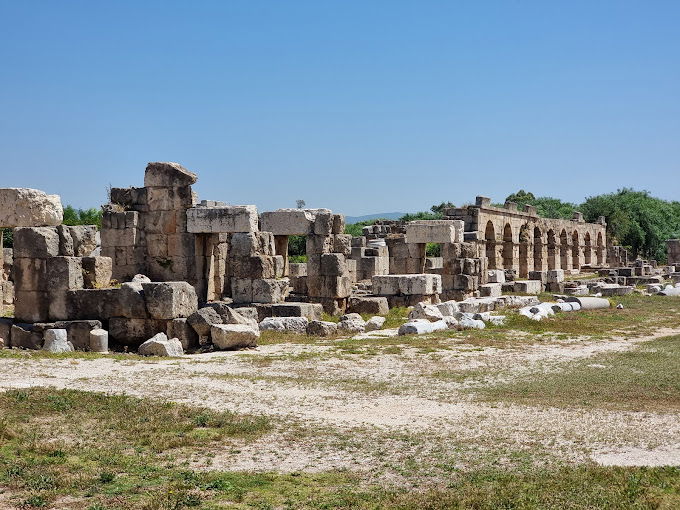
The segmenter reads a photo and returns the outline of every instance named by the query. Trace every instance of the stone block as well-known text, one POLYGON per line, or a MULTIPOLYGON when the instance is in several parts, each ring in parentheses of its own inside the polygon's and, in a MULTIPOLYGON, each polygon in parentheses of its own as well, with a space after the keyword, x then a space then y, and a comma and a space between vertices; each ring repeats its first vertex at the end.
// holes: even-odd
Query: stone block
POLYGON ((316 235, 331 235, 333 228, 333 214, 329 211, 320 211, 316 213, 314 221, 313 232, 316 235))
POLYGON ((231 296, 235 304, 236 303, 253 303, 253 280, 249 278, 237 278, 233 277, 231 280, 231 296))
POLYGON ((86 351, 90 350, 90 333, 94 330, 101 329, 102 323, 98 320, 66 320, 54 322, 54 327, 65 330, 67 333, 68 340, 76 350, 86 351))
POLYGON ((30 227, 39 226, 55 226, 61 224, 63 217, 63 210, 59 195, 48 195, 42 191, 28 188, 0 188, 0 228, 30 227))
POLYGON ((172 162, 149 162, 145 170, 144 187, 170 187, 189 186, 193 184, 197 181, 197 175, 191 172, 178 163, 172 162))
POLYGON ((306 253, 308 257, 315 255, 319 255, 323 253, 329 253, 333 252, 335 239, 331 236, 308 235, 306 238, 306 253))
POLYGON ((505 283, 505 274, 503 270, 488 270, 488 282, 491 283, 505 283))
POLYGON ((556 269, 554 270, 548 270, 546 276, 546 283, 559 283, 564 282, 565 279, 564 270, 560 269, 556 269))
POLYGON ((320 276, 346 276, 347 272, 347 267, 345 261, 345 256, 339 253, 330 253, 326 254, 322 254, 320 258, 320 276))
POLYGON ((333 322, 317 320, 314 320, 309 322, 306 329, 306 333, 311 336, 315 336, 324 337, 332 335, 337 333, 337 324, 333 322))
POLYGON ((278 303, 284 301, 289 292, 289 281, 286 277, 281 279, 254 279, 252 285, 252 303, 278 303))
POLYGON ((76 257, 59 256, 46 259, 47 288, 52 292, 57 291, 74 290, 83 288, 84 282, 83 275, 82 258, 76 257))
POLYGON ((408 295, 428 295, 441 293, 442 287, 441 276, 433 274, 412 274, 407 275, 399 275, 399 289, 401 294, 408 295))
MULTIPOLYGON (((113 204, 117 204, 136 211, 146 211, 147 203, 147 187, 129 187, 127 188, 111 188, 110 193, 110 202, 113 204)), ((106 211, 103 215, 106 216, 106 211)), ((123 228, 121 227, 113 227, 116 228, 123 228)))
POLYGON ((529 271, 528 274, 528 279, 531 280, 535 280, 540 281, 545 285, 548 281, 547 271, 529 271))
POLYGON ((21 322, 31 323, 45 321, 49 319, 49 297, 46 292, 34 291, 25 291, 17 290, 15 293, 15 309, 14 314, 15 318, 21 322))
POLYGON ((264 231, 260 232, 244 232, 234 233, 231 237, 229 248, 229 257, 248 257, 265 255, 266 256, 271 256, 275 255, 275 242, 274 235, 269 232, 264 231))
POLYGON ((98 244, 97 239, 97 227, 94 225, 83 225, 71 226, 61 225, 56 228, 60 241, 59 254, 62 256, 75 256, 79 257, 88 256, 96 249, 98 244))
POLYGON ((149 319, 134 319, 118 317, 114 317, 109 320, 109 337, 126 346, 137 346, 146 340, 158 333, 167 331, 167 321, 163 320, 149 319))
POLYGON ((247 205, 243 206, 207 207, 195 207, 187 210, 187 231, 191 233, 221 233, 254 232, 258 230, 258 218, 256 206, 252 205, 247 205))
POLYGON ((260 331, 288 331, 303 334, 305 333, 309 320, 305 317, 267 317, 259 325, 260 331))
POLYGON ((17 291, 45 291, 47 288, 47 276, 46 263, 47 259, 29 258, 15 258, 12 268, 12 277, 17 291))
POLYGON ((263 212, 260 217, 261 231, 270 232, 276 235, 283 235, 287 236, 294 235, 308 235, 313 233, 316 213, 312 210, 306 209, 281 209, 274 211, 263 212))
POLYGON ((462 274, 455 274, 454 277, 454 281, 453 288, 455 289, 467 291, 477 291, 479 284, 479 277, 470 275, 462 274))
POLYGON ((41 330, 33 324, 14 323, 11 328, 11 346, 14 348, 19 348, 35 350, 41 349, 43 345, 43 335, 41 330))
POLYGON ((238 258, 229 258, 229 273, 232 277, 256 279, 265 278, 275 278, 276 274, 275 259, 271 256, 255 255, 257 256, 238 258))
POLYGON ((518 293, 531 294, 537 294, 541 293, 543 289, 543 285, 541 281, 537 280, 526 280, 522 281, 514 281, 514 291, 518 293))
POLYGON ((497 297, 501 296, 502 292, 502 283, 490 283, 484 284, 479 286, 480 296, 485 297, 497 297))
POLYGON ((54 257, 59 255, 59 236, 55 227, 23 227, 14 229, 14 258, 47 258, 54 257))
POLYGON ((98 257, 83 257, 82 260, 83 284, 84 288, 103 288, 109 286, 112 275, 112 259, 109 257, 96 256, 98 257))
MULTIPOLYGON (((184 186, 180 187, 147 187, 147 194, 148 206, 150 211, 149 216, 155 211, 165 211, 169 212, 182 211, 193 207, 194 203, 194 197, 190 186, 184 186)), ((176 216, 172 215, 166 215, 166 222, 173 221, 175 230, 171 231, 176 232, 176 216)))
POLYGON ((277 303, 271 305, 271 313, 272 317, 305 317, 310 320, 320 320, 323 313, 323 309, 321 305, 317 303, 289 302, 277 303))
POLYGON ((343 254, 345 257, 349 257, 351 253, 352 247, 352 236, 349 234, 336 234, 332 236, 332 252, 339 253, 343 254))
POLYGON ((141 344, 138 349, 138 354, 145 356, 152 356, 175 357, 181 356, 184 354, 181 342, 176 338, 168 338, 165 333, 160 332, 155 335, 141 344))
POLYGON ((11 333, 13 322, 13 320, 8 318, 0 318, 0 343, 6 348, 11 347, 11 333))
POLYGON ((391 296, 400 294, 400 290, 399 281, 400 275, 394 274, 392 275, 376 275, 371 278, 372 284, 372 293, 378 296, 391 296))
POLYGON ((218 325, 213 325, 211 329, 211 336, 214 346, 218 349, 235 349, 240 348, 255 347, 260 336, 260 331, 249 326, 240 324, 220 324, 218 325))
POLYGON ((184 351, 198 348, 199 344, 199 337, 196 331, 189 322, 187 318, 177 318, 168 322, 167 327, 167 335, 171 338, 177 338, 180 342, 184 351))
POLYGON ((200 337, 206 337, 210 335, 210 329, 213 324, 222 324, 223 322, 222 318, 217 311, 210 307, 205 307, 196 311, 187 318, 187 322, 200 337))
POLYGON ((348 306, 348 312, 361 314, 386 315, 389 311, 389 307, 387 299, 384 297, 354 297, 349 299, 348 306))
POLYGON ((344 215, 338 214, 333 214, 332 233, 335 234, 344 234, 345 224, 345 219, 344 215))
POLYGON ((147 310, 151 318, 156 319, 173 319, 183 317, 187 317, 198 310, 198 299, 194 287, 186 282, 154 282, 150 283, 141 283, 147 310))
POLYGON ((306 280, 308 295, 312 297, 345 298, 349 297, 351 293, 351 287, 352 283, 350 278, 346 276, 337 277, 333 276, 308 276, 306 280))
POLYGON ((406 242, 410 244, 441 243, 458 243, 463 241, 463 236, 464 222, 459 220, 418 220, 407 223, 406 228, 406 242))

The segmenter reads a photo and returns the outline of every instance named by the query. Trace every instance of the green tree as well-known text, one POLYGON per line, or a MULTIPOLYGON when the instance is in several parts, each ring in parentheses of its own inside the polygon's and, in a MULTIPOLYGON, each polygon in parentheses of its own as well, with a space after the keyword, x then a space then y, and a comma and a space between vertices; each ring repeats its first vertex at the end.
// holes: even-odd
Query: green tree
POLYGON ((67 205, 64 209, 63 224, 71 226, 76 225, 95 225, 101 229, 102 213, 101 209, 89 208, 91 209, 75 209, 72 205, 67 205))
POLYGON ((604 216, 607 222, 607 232, 611 240, 629 249, 634 257, 640 256, 661 261, 666 261, 666 240, 680 236, 680 203, 675 201, 671 202, 654 197, 647 191, 637 191, 627 188, 623 188, 614 193, 605 194, 589 197, 580 208, 587 222, 597 221, 600 216, 604 216))
POLYGON ((443 215, 445 210, 450 208, 454 208, 456 206, 451 202, 446 201, 448 202, 441 202, 440 204, 431 206, 430 210, 431 210, 432 213, 443 215))
POLYGON ((536 207, 538 216, 548 218, 561 218, 568 219, 573 217, 573 213, 577 210, 576 204, 565 202, 559 199, 551 197, 535 197, 533 193, 520 189, 518 192, 511 194, 506 198, 506 202, 516 202, 521 210, 526 205, 530 205, 536 207))

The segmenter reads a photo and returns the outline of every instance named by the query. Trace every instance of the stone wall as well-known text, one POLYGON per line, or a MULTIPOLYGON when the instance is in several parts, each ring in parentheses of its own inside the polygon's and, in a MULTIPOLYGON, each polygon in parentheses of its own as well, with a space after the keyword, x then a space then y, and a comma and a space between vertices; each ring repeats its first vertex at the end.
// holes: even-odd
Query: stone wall
POLYGON ((550 269, 579 270, 582 266, 601 267, 607 265, 607 248, 606 225, 603 217, 596 223, 586 223, 580 213, 575 213, 571 220, 540 218, 533 206, 526 206, 523 211, 518 210, 517 205, 509 202, 502 208, 491 206, 489 198, 477 197, 475 205, 459 208, 448 209, 445 214, 447 218, 464 221, 465 239, 478 244, 480 248, 480 256, 486 258, 488 269, 506 269, 513 270, 521 277, 527 277, 530 271, 538 271, 550 269))
POLYGON ((668 265, 673 265, 680 266, 680 239, 675 239, 671 240, 666 240, 667 247, 667 251, 668 265))

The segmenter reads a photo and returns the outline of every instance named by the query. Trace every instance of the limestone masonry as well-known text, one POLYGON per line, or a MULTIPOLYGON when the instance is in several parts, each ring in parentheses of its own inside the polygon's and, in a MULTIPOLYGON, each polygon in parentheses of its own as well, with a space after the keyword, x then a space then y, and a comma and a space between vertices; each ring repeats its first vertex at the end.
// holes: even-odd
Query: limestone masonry
MULTIPOLYGON (((447 210, 443 219, 410 222, 382 221, 364 228, 362 237, 346 235, 344 217, 327 209, 282 209, 258 213, 256 205, 235 205, 198 198, 192 189, 198 176, 176 163, 156 162, 147 164, 143 187, 113 188, 103 210, 102 228, 63 225, 60 198, 37 190, 18 188, 0 189, 0 228, 13 228, 13 248, 3 248, 0 275, 0 305, 14 316, 0 319, 0 346, 64 352, 70 350, 135 350, 144 355, 180 355, 186 351, 255 347, 261 331, 289 331, 316 335, 355 334, 381 330, 390 307, 413 307, 409 322, 399 329, 399 334, 414 334, 448 328, 481 328, 487 322, 500 323, 504 317, 490 314, 507 307, 524 307, 519 311, 536 320, 555 312, 547 303, 540 304, 536 296, 545 290, 565 296, 626 294, 641 284, 650 292, 672 295, 680 290, 663 284, 665 280, 680 281, 674 265, 680 265, 680 240, 668 240, 668 267, 658 269, 655 262, 629 261, 625 249, 608 244, 605 219, 587 224, 579 212, 570 220, 540 218, 531 206, 520 211, 513 202, 494 208, 488 198, 478 196, 474 205, 447 210), (305 262, 289 261, 290 236, 305 236, 305 262), (586 271, 593 273, 593 280, 569 281, 571 275, 586 271), (428 246, 438 245, 438 257, 428 257, 428 246), (340 316, 338 323, 323 320, 323 313, 340 316), (360 314, 375 315, 366 322, 360 314)), ((582 304, 559 302, 558 311, 576 311, 582 304)))

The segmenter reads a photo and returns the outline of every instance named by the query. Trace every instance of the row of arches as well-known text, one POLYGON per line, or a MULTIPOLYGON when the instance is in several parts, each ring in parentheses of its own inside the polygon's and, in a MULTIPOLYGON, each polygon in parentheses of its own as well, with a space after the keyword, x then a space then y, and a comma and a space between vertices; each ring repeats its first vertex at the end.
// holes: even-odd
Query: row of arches
POLYGON ((519 234, 519 243, 515 243, 511 224, 506 223, 503 229, 502 242, 498 242, 495 226, 492 221, 488 221, 485 230, 486 255, 489 269, 518 269, 520 277, 526 277, 529 270, 568 269, 577 269, 584 265, 603 265, 605 261, 605 248, 602 233, 598 232, 594 241, 589 231, 582 235, 576 230, 570 233, 564 228, 558 234, 554 229, 550 229, 544 234, 539 227, 532 228, 527 224, 521 226, 519 234))

